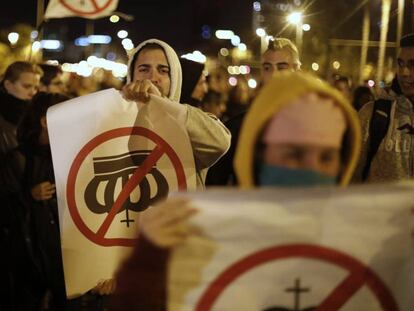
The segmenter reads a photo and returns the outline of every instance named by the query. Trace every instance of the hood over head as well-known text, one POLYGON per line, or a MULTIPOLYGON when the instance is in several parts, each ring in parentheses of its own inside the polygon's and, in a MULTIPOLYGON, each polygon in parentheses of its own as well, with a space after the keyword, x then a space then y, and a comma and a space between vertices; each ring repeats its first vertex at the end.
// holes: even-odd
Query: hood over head
POLYGON ((165 42, 157 39, 149 39, 139 44, 130 54, 128 64, 128 68, 127 83, 132 82, 132 77, 136 58, 139 52, 146 45, 150 43, 154 43, 159 45, 163 49, 170 67, 170 87, 169 94, 168 98, 176 102, 180 101, 182 81, 182 72, 180 62, 178 57, 176 53, 172 47, 165 42))
POLYGON ((300 72, 285 72, 277 75, 262 88, 248 112, 242 126, 234 161, 235 170, 241 187, 248 188, 255 186, 255 149, 259 140, 291 142, 286 140, 294 137, 292 142, 307 143, 315 140, 315 137, 319 137, 323 145, 331 145, 345 129, 338 123, 345 123, 346 129, 342 147, 345 152, 342 152, 342 161, 343 165, 339 178, 339 185, 344 186, 349 183, 358 160, 361 146, 361 132, 357 114, 348 101, 341 93, 313 75, 300 72), (274 137, 268 135, 265 130, 275 125, 274 120, 282 121, 283 128, 288 130, 284 133, 276 133, 274 137), (300 133, 301 120, 316 129, 309 133, 300 133), (318 120, 306 120, 309 111, 318 114, 318 120), (290 127, 286 119, 292 117, 298 128, 290 127), (326 122, 323 126, 316 128, 317 122, 323 122, 319 118, 325 118, 326 122), (334 133, 326 133, 330 125, 334 133), (302 107, 307 103, 312 104, 312 107, 302 107), (294 118, 294 113, 301 115, 294 118), (330 106, 325 108, 320 104, 330 106), (298 107, 303 108, 298 111, 298 107))
POLYGON ((182 85, 181 102, 184 103, 189 104, 194 101, 191 96, 197 84, 204 69, 204 64, 199 63, 194 61, 183 58, 180 58, 181 65, 183 77, 182 81, 182 85))

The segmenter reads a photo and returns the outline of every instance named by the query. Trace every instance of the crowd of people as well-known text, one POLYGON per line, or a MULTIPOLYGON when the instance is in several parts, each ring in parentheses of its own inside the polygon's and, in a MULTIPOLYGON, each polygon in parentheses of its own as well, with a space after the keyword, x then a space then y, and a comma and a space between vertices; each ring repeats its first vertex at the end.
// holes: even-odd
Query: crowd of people
MULTIPOLYGON (((169 98, 172 104, 162 107, 172 116, 184 116, 184 125, 191 143, 197 177, 197 187, 200 191, 211 186, 233 186, 248 188, 269 186, 282 187, 345 186, 352 182, 392 182, 414 178, 414 33, 401 38, 395 79, 390 87, 377 92, 366 86, 353 88, 348 77, 336 76, 331 84, 301 70, 300 56, 296 47, 289 39, 275 38, 261 57, 261 81, 254 95, 241 77, 235 87, 229 87, 226 70, 219 68, 206 75, 204 65, 179 58, 173 48, 165 42, 155 39, 145 41, 138 45, 130 56, 127 81, 120 91, 125 99, 146 104, 153 95, 169 98)), ((166 281, 168 255, 172 248, 182 243, 194 232, 188 221, 197 212, 187 201, 179 199, 162 201, 142 213, 140 233, 132 255, 120 266, 118 274, 113 279, 100 282, 86 294, 71 300, 66 297, 59 233, 59 220, 53 169, 47 126, 46 112, 49 107, 82 94, 76 85, 62 79, 63 73, 59 66, 18 61, 10 65, 4 73, 0 88, 0 145, 1 149, 0 173, 2 210, 1 225, 1 278, 5 286, 0 295, 0 310, 165 310, 167 298, 166 281)))

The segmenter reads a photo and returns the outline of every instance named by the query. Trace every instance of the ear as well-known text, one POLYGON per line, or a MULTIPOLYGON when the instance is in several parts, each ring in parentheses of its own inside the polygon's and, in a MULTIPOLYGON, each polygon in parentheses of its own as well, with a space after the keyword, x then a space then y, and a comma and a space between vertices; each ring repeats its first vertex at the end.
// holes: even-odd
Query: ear
POLYGON ((4 86, 7 92, 10 93, 10 89, 13 87, 13 83, 11 81, 7 80, 4 81, 4 86))
POLYGON ((46 116, 42 116, 40 119, 40 123, 42 128, 47 129, 47 121, 46 116))

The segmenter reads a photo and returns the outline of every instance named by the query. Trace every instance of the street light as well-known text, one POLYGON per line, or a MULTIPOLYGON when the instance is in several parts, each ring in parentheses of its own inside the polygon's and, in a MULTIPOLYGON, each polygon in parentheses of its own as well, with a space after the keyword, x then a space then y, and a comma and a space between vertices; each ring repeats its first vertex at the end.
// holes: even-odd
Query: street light
POLYGON ((296 45, 298 49, 299 53, 301 53, 302 43, 303 31, 302 26, 302 13, 300 12, 291 12, 293 13, 289 14, 287 18, 288 22, 294 25, 296 25, 296 45))

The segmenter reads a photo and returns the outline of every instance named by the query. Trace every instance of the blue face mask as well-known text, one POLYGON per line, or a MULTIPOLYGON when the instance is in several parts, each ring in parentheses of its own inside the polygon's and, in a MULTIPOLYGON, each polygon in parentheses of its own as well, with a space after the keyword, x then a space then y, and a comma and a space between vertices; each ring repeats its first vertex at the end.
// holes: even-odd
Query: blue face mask
POLYGON ((325 185, 336 185, 336 178, 334 177, 325 175, 314 171, 302 169, 292 169, 279 166, 269 165, 263 163, 259 167, 258 181, 260 186, 268 186, 291 187, 307 187, 325 185))

